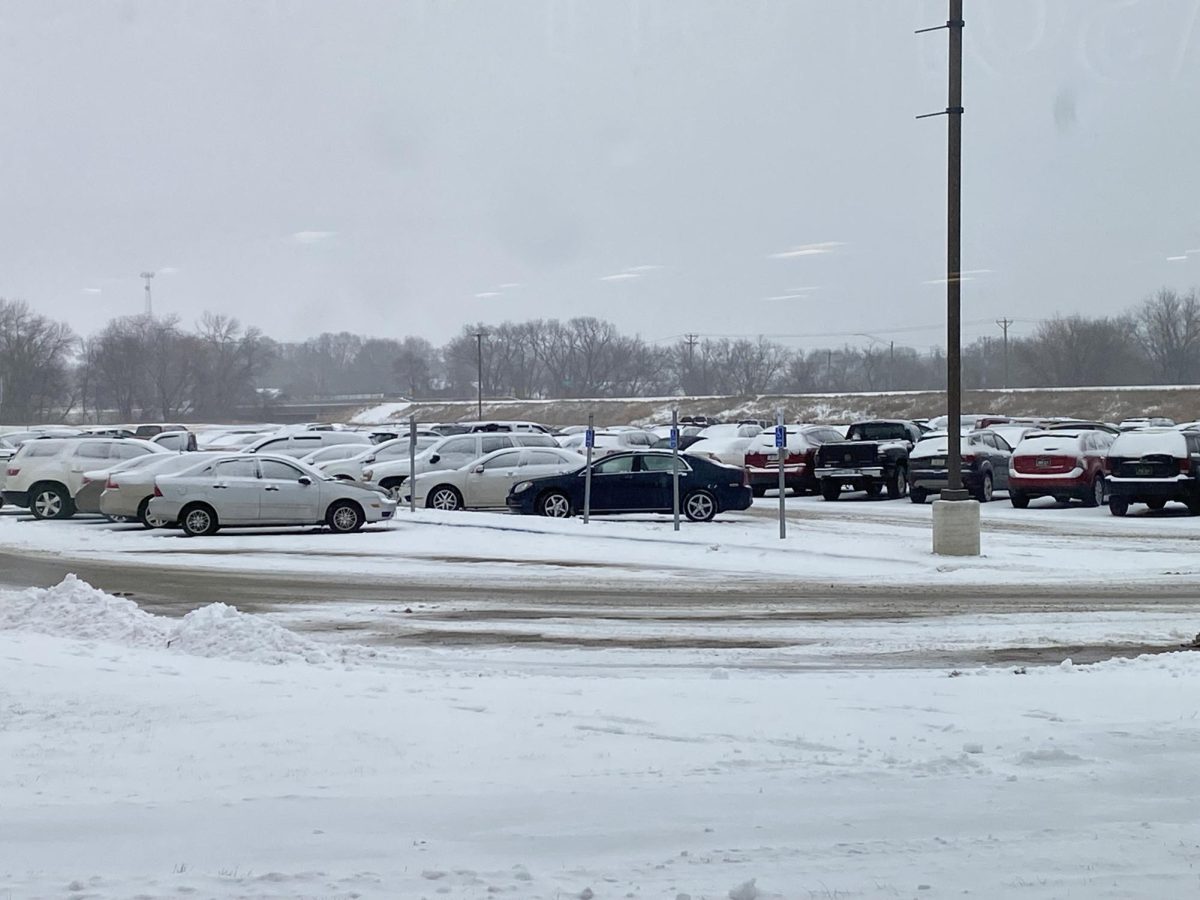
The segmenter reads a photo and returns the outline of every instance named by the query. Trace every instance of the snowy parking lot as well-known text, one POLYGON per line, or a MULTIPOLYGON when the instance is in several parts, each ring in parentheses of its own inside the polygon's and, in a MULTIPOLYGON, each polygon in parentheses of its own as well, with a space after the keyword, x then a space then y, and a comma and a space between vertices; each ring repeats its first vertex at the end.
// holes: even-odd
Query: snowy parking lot
POLYGON ((402 512, 395 524, 344 537, 310 530, 234 531, 199 540, 85 519, 42 523, 0 514, 0 553, 63 573, 88 567, 139 586, 127 600, 69 578, 57 586, 0 592, 0 897, 512 897, 516 898, 1177 897, 1196 892, 1200 835, 1186 786, 1197 736, 1199 656, 1179 649, 1200 629, 1193 599, 1200 520, 1168 511, 1116 520, 1102 509, 984 506, 984 557, 949 561, 929 554, 929 508, 898 502, 788 498, 789 539, 778 541, 772 497, 745 513, 675 532, 664 517, 559 522, 489 514, 402 512), (242 613, 189 586, 172 606, 170 585, 246 584, 288 577, 291 594, 265 601, 247 586, 242 613), (162 598, 138 596, 160 579, 162 598))

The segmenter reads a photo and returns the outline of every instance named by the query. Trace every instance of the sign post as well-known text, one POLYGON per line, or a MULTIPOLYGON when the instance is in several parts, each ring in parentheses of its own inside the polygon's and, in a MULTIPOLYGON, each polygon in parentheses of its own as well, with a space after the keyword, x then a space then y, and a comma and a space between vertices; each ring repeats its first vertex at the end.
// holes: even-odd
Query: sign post
POLYGON ((409 486, 409 503, 410 513, 415 513, 416 505, 416 475, 415 470, 416 442, 416 424, 415 415, 410 415, 409 420, 409 459, 410 463, 409 486))
POLYGON ((678 410, 673 408, 672 415, 672 423, 670 435, 670 446, 673 454, 672 469, 673 495, 673 511, 674 531, 678 532, 680 528, 679 466, 679 443, 678 410))
POLYGON ((778 501, 779 535, 780 539, 786 539, 785 496, 786 487, 785 472, 785 463, 788 452, 786 440, 786 428, 782 409, 778 410, 776 416, 775 439, 778 461, 778 501))
POLYGON ((585 433, 586 462, 583 519, 584 524, 588 524, 590 517, 590 510, 592 479, 592 463, 595 434, 594 427, 594 414, 589 413, 587 429, 585 433))

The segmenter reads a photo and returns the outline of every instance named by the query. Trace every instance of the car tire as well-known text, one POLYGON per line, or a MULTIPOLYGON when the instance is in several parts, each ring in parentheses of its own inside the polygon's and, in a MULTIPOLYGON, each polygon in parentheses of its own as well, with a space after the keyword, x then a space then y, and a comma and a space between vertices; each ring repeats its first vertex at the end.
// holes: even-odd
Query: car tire
POLYGON ((993 475, 990 472, 986 472, 978 489, 975 493, 975 499, 981 503, 985 503, 989 502, 993 499, 994 489, 993 475))
POLYGON ((537 511, 539 515, 552 518, 568 518, 573 514, 569 497, 563 491, 550 491, 540 496, 537 502, 537 511))
POLYGON ((75 512, 74 504, 66 488, 60 485, 49 483, 37 484, 30 492, 30 504, 29 509, 35 518, 43 520, 60 520, 72 517, 75 512))
POLYGON ((150 515, 148 509, 151 498, 147 497, 139 505, 136 515, 137 520, 145 529, 164 528, 171 524, 166 519, 159 517, 150 515))
POLYGON ((767 486, 763 485, 752 485, 752 493, 755 498, 763 498, 766 494, 767 486))
POLYGON ((841 491, 840 484, 828 480, 821 483, 821 494, 824 500, 829 501, 835 501, 839 499, 841 491))
POLYGON ((426 496, 426 508, 447 511, 456 511, 464 508, 464 498, 458 489, 450 485, 443 485, 435 486, 426 496))
POLYGON ((909 497, 912 503, 922 505, 926 502, 927 497, 927 493, 924 489, 918 488, 912 488, 909 493, 909 497))
POLYGON ((1105 490, 1103 476, 1097 475, 1091 484, 1088 493, 1083 497, 1084 505, 1089 508, 1096 508, 1104 504, 1104 498, 1105 490))
POLYGON ((703 490, 695 490, 686 495, 683 500, 683 512, 690 521, 697 522, 704 522, 711 521, 717 513, 717 500, 710 492, 703 490))
POLYGON ((1010 504, 1017 509, 1027 509, 1030 502, 1030 497, 1025 493, 1015 489, 1010 488, 1009 493, 1010 504))
POLYGON ((185 507, 180 514, 179 523, 185 535, 190 537, 201 536, 210 536, 216 533, 220 527, 216 511, 206 504, 197 503, 185 507))
POLYGON ((388 478, 381 481, 379 486, 386 492, 390 499, 394 500, 398 504, 403 503, 402 491, 407 478, 388 478))
POLYGON ((892 476, 887 483, 887 490, 889 499, 902 499, 908 492, 907 469, 905 466, 897 466, 892 476))
POLYGON ((1109 509, 1112 516, 1123 517, 1127 514, 1129 506, 1129 501, 1124 498, 1110 498, 1109 503, 1109 509))
POLYGON ((365 516, 361 507, 355 502, 348 500, 340 500, 334 502, 328 509, 326 517, 326 524, 334 533, 343 534, 359 532, 365 523, 365 516))

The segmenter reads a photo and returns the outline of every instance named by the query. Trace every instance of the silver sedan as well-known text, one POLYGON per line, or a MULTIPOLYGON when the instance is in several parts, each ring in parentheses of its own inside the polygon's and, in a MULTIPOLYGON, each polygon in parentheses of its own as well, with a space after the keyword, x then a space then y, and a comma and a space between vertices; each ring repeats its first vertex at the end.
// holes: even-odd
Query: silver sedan
POLYGON ((308 525, 323 524, 338 533, 356 532, 366 523, 391 519, 397 504, 381 492, 327 477, 289 457, 236 455, 206 460, 193 468, 176 474, 156 476, 154 493, 146 513, 155 519, 178 523, 186 535, 212 535, 221 527, 308 525))
POLYGON ((586 458, 571 451, 557 448, 532 447, 528 448, 508 448, 492 452, 459 469, 436 471, 421 475, 416 480, 416 504, 445 511, 468 508, 506 508, 507 497, 513 485, 520 481, 578 470, 586 466, 586 458))

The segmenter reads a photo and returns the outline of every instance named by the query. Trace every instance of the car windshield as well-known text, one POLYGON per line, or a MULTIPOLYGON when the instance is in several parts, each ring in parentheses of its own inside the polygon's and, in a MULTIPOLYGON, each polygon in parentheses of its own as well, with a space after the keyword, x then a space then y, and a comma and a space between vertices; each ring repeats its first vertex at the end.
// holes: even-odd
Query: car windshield
POLYGON ((901 425, 889 423, 862 423, 851 426, 846 439, 853 441, 883 441, 906 440, 909 436, 908 431, 901 425))

